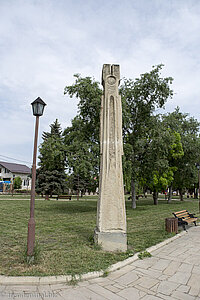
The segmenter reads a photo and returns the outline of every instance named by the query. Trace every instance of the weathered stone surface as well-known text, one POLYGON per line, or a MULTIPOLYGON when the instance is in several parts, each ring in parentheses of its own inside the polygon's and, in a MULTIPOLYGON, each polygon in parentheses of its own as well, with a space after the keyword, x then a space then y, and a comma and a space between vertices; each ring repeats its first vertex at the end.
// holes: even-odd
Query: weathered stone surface
POLYGON ((171 275, 175 274, 177 270, 181 263, 180 262, 172 261, 168 266, 163 272, 163 274, 167 275, 171 275))
POLYGON ((140 292, 136 289, 132 287, 128 287, 130 288, 124 289, 124 290, 119 292, 118 295, 119 295, 124 298, 128 300, 137 300, 141 298, 140 296, 140 292))
POLYGON ((138 279, 138 276, 136 272, 132 271, 132 272, 127 273, 116 279, 115 278, 115 282, 116 282, 121 285, 125 285, 126 286, 130 284, 138 279))
POLYGON ((101 117, 100 140, 100 146, 101 160, 100 169, 99 192, 99 199, 97 209, 97 227, 95 231, 95 241, 102 246, 103 250, 110 251, 127 251, 126 223, 125 204, 123 180, 122 165, 123 146, 122 137, 122 117, 121 98, 118 92, 118 87, 120 79, 120 74, 119 65, 111 65, 107 64, 103 65, 102 76, 102 82, 104 89, 101 105, 101 117))
POLYGON ((106 298, 106 299, 115 300, 123 300, 123 298, 114 293, 111 292, 111 291, 104 288, 98 285, 92 285, 88 287, 90 290, 97 294, 106 298))
POLYGON ((171 296, 171 297, 175 297, 171 299, 175 299, 174 298, 176 299, 185 300, 191 300, 195 299, 195 297, 184 293, 178 291, 174 291, 171 296))
POLYGON ((189 278, 190 278, 190 274, 188 273, 176 272, 173 276, 169 278, 169 281, 171 281, 182 284, 186 284, 187 283, 189 278))
POLYGON ((178 284, 171 282, 164 281, 160 283, 158 287, 157 292, 161 293, 165 295, 169 295, 168 296, 177 288, 179 284, 178 284))

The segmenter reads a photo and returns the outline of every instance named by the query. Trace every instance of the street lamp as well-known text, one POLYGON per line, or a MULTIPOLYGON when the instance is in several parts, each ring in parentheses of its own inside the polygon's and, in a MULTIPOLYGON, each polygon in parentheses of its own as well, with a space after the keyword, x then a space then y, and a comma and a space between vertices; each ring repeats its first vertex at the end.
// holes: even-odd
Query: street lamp
POLYGON ((196 163, 196 166, 198 170, 198 178, 199 188, 198 192, 199 200, 199 213, 200 211, 200 164, 198 163, 196 163))
POLYGON ((33 156, 32 174, 31 189, 30 211, 30 218, 28 224, 28 229, 27 250, 27 254, 29 257, 33 256, 35 239, 35 221, 34 217, 35 197, 35 191, 36 171, 36 165, 37 145, 38 133, 39 121, 39 117, 43 115, 44 108, 46 104, 45 103, 39 96, 36 100, 31 103, 33 112, 33 115, 36 116, 35 131, 34 147, 33 156))

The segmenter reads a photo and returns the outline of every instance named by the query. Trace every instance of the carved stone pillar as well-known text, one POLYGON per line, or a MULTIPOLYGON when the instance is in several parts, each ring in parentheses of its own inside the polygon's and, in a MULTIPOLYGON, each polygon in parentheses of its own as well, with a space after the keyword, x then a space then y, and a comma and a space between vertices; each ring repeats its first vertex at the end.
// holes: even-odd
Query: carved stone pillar
POLYGON ((102 76, 102 83, 104 90, 102 98, 101 109, 100 147, 101 159, 100 171, 99 192, 99 197, 97 211, 97 227, 95 231, 95 239, 96 243, 101 244, 103 249, 109 251, 127 251, 126 221, 125 204, 123 180, 122 165, 123 146, 122 137, 122 117, 121 98, 118 92, 118 87, 120 79, 120 74, 119 65, 111 65, 107 64, 103 65, 102 76))

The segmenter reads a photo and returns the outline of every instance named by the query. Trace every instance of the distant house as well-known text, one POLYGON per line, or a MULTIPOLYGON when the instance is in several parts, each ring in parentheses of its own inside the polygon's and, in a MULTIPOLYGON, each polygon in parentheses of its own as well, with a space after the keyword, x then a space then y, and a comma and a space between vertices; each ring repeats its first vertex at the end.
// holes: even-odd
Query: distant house
POLYGON ((9 181, 13 182, 14 178, 19 176, 22 180, 22 189, 30 189, 31 187, 31 181, 30 179, 31 169, 25 165, 13 163, 4 162, 0 161, 0 178, 4 181, 9 181))

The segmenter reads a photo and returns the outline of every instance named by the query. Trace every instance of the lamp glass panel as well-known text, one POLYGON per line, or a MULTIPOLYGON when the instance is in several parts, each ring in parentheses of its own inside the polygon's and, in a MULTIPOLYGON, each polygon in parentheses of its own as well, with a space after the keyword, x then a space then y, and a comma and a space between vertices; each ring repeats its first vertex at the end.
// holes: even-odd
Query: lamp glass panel
POLYGON ((44 108, 44 105, 40 103, 37 103, 37 114, 40 116, 42 116, 44 108))
POLYGON ((33 111, 33 115, 38 116, 42 116, 44 108, 44 105, 40 103, 37 102, 32 105, 33 111))

